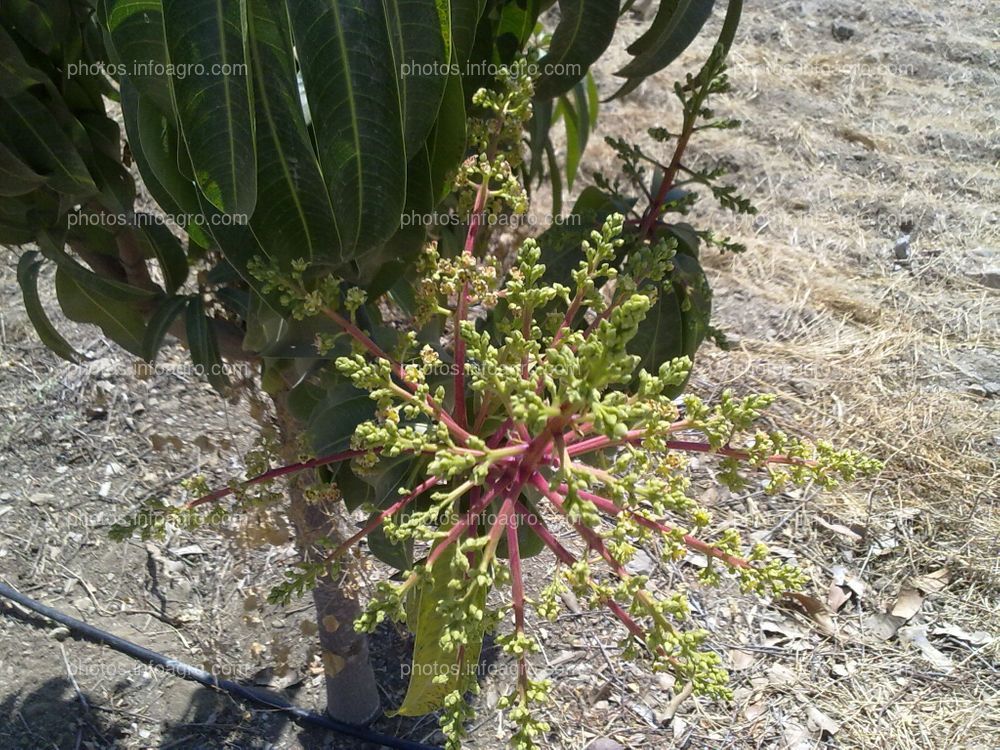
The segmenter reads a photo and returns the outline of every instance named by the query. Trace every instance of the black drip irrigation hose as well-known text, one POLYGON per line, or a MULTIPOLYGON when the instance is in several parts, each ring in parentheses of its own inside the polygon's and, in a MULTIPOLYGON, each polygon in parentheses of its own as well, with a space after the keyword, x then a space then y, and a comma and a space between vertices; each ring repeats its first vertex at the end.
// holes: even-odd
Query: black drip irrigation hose
POLYGON ((161 668, 187 680, 199 683, 206 687, 217 689, 234 696, 289 715, 300 725, 328 730, 344 736, 398 750, 442 750, 438 747, 386 735, 362 727, 342 722, 300 708, 276 696, 257 691, 229 680, 219 678, 208 672, 173 659, 97 628, 23 595, 0 581, 0 595, 32 611, 58 623, 89 640, 106 645, 112 649, 148 665, 161 668))

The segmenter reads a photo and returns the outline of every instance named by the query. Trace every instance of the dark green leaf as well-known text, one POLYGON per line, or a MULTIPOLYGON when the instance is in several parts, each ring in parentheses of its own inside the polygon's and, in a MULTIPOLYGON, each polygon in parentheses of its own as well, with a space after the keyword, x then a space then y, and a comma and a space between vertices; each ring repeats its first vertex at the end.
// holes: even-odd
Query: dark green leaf
POLYGON ((0 196, 9 197, 23 195, 31 192, 46 182, 46 177, 36 172, 26 164, 13 152, 2 143, 0 143, 0 196))
POLYGON ((499 23, 495 30, 494 41, 499 62, 508 65, 514 62, 524 48, 535 28, 541 8, 540 0, 507 0, 501 4, 499 23))
POLYGON ((110 42, 109 51, 114 62, 121 65, 132 85, 162 113, 173 113, 173 105, 169 80, 166 75, 168 60, 164 32, 162 0, 102 0, 99 10, 102 23, 107 30, 110 42))
POLYGON ((694 361, 695 354, 709 332, 712 303, 712 293, 703 270, 697 259, 684 253, 679 253, 673 258, 674 268, 672 279, 679 301, 683 322, 683 352, 694 361))
POLYGON ((545 147, 549 140, 549 133, 552 122, 554 105, 552 100, 534 100, 532 107, 532 118, 528 124, 527 129, 529 136, 530 158, 528 173, 528 183, 541 178, 544 172, 543 163, 545 156, 545 147))
POLYGON ((94 274, 89 277, 75 274, 61 264, 56 270, 56 294, 63 312, 70 320, 97 325, 111 340, 137 356, 142 356, 145 325, 140 311, 117 296, 108 294, 106 288, 93 284, 94 274))
MULTIPOLYGON (((409 570, 413 563, 413 543, 411 539, 404 542, 392 542, 388 540, 382 527, 378 526, 366 536, 369 552, 382 562, 398 570, 409 570)), ((374 515, 368 520, 374 520, 374 515)))
POLYGON ((348 449, 355 429, 361 422, 373 418, 375 410, 374 402, 369 398, 367 392, 356 389, 348 383, 341 383, 331 387, 314 409, 307 425, 307 431, 313 451, 319 456, 334 453, 348 449))
POLYGON ((711 14, 715 0, 663 0, 650 29, 630 46, 628 51, 636 57, 618 71, 616 75, 629 78, 645 78, 665 68, 685 50, 697 36, 711 14))
POLYGON ((0 19, 6 27, 13 29, 36 48, 47 54, 54 52, 55 48, 66 39, 72 18, 71 11, 71 4, 63 0, 4 0, 0 5, 0 19))
POLYGON ((142 344, 142 358, 148 362, 154 361, 161 346, 164 338, 176 319, 189 303, 189 298, 182 296, 172 296, 161 301, 150 318, 146 329, 142 344))
POLYGON ((163 0, 163 22, 169 60, 172 65, 198 71, 198 75, 177 75, 170 79, 180 129, 199 189, 213 206, 231 216, 252 216, 257 199, 256 158, 249 78, 246 71, 245 44, 241 3, 200 0, 163 0))
POLYGON ((0 96, 7 97, 17 94, 33 85, 45 83, 49 80, 43 73, 27 63, 16 43, 3 26, 0 26, 0 96))
POLYGON ((341 241, 329 195, 310 138, 300 97, 290 30, 284 3, 277 0, 250 0, 248 7, 256 124, 258 185, 265 199, 259 202, 252 218, 251 227, 258 240, 284 268, 300 258, 326 264, 335 264, 341 261, 341 241))
POLYGON ((544 147, 546 155, 550 181, 552 188, 552 212, 553 216, 559 216, 562 212, 562 208, 563 188, 558 161, 552 145, 551 140, 547 140, 544 147))
POLYGON ((580 130, 580 120, 585 118, 578 117, 575 107, 565 98, 561 98, 557 107, 557 117, 561 116, 564 123, 566 138, 566 149, 565 170, 567 185, 567 189, 571 190, 582 153, 583 147, 580 130))
POLYGON ((542 262, 547 266, 543 279, 547 283, 566 283, 572 272, 584 258, 580 244, 613 212, 627 213, 635 202, 627 203, 605 193, 595 186, 589 186, 581 192, 568 217, 562 222, 545 231, 538 239, 542 252, 542 262))
POLYGON ((49 177, 49 185, 57 191, 81 197, 85 197, 96 192, 96 187, 73 141, 66 135, 53 118, 52 114, 33 94, 25 92, 8 98, 0 99, 0 139, 19 154, 22 160, 36 172, 49 177))
POLYGON ((162 272, 167 293, 172 294, 178 290, 186 281, 188 274, 188 260, 180 241, 162 223, 150 222, 135 231, 146 248, 146 257, 155 257, 162 272))
POLYGON ((399 96, 402 103, 405 151, 408 159, 421 150, 437 117, 448 78, 447 66, 450 60, 451 34, 450 6, 448 0, 385 0, 398 75, 399 96))
POLYGON ((45 256, 54 262, 68 275, 88 289, 92 290, 106 298, 116 300, 126 304, 136 302, 147 302, 158 296, 159 292, 155 290, 145 289, 102 276, 85 267, 62 249, 62 239, 48 233, 43 233, 39 238, 39 246, 45 256))
POLYGON ((212 321, 206 314, 203 300, 199 294, 188 299, 185 314, 185 327, 187 338, 187 343, 193 363, 213 386, 217 390, 222 391, 230 384, 224 371, 224 367, 218 348, 218 343, 212 321))
POLYGON ((668 281, 660 291, 658 298, 639 327, 636 336, 628 343, 628 353, 640 356, 640 367, 655 374, 663 363, 685 354, 682 315, 677 294, 668 281))
POLYGON ((619 0, 560 0, 560 20, 555 30, 547 54, 538 62, 542 73, 535 86, 536 98, 552 98, 568 91, 585 76, 589 68, 608 48, 618 24, 619 0))
MULTIPOLYGON (((544 543, 536 532, 532 530, 526 522, 519 521, 517 527, 518 549, 519 556, 522 560, 537 556, 545 549, 544 543)), ((539 523, 544 523, 540 514, 536 512, 537 507, 535 503, 526 493, 521 493, 520 502, 525 505, 539 523)), ((501 538, 497 548, 497 556, 501 559, 509 559, 509 551, 506 533, 501 538)), ((499 513, 503 501, 493 505, 494 512, 499 513)))
POLYGON ((299 0, 289 5, 292 28, 310 111, 317 114, 313 122, 323 174, 330 194, 340 232, 344 259, 352 258, 384 243, 396 230, 406 194, 406 155, 403 141, 402 112, 384 4, 359 0, 299 0))
POLYGON ((462 71, 469 59, 476 35, 476 30, 485 5, 484 0, 450 0, 450 34, 451 40, 449 58, 454 65, 460 66, 458 71, 460 79, 462 71))
POLYGON ((433 207, 450 192, 453 177, 466 153, 466 113, 462 79, 461 75, 450 75, 436 121, 429 135, 426 146, 427 156, 430 166, 430 181, 434 194, 433 207))
POLYGON ((21 290, 27 315, 43 344, 60 357, 74 363, 78 363, 84 359, 58 332, 49 319, 40 300, 37 287, 38 274, 43 262, 41 255, 36 251, 28 251, 20 257, 17 269, 17 277, 21 290))

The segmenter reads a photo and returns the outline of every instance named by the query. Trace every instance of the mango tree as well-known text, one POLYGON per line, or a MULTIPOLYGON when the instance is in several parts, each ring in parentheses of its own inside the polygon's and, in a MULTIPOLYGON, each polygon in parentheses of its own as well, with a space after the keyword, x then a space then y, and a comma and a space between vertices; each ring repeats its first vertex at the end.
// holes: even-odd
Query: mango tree
MULTIPOLYGON (((44 344, 69 361, 84 359, 51 323, 37 293, 40 271, 53 264, 57 302, 68 318, 97 326, 130 354, 152 363, 168 334, 184 342, 193 361, 221 393, 261 388, 273 402, 273 421, 243 480, 213 491, 196 481, 186 502, 152 497, 143 515, 116 528, 119 536, 199 523, 199 510, 211 502, 237 513, 269 503, 285 510, 294 525, 301 562, 271 594, 275 602, 311 592, 316 604, 330 715, 348 722, 367 723, 382 709, 363 634, 385 619, 404 621, 415 634, 414 665, 402 715, 443 710, 442 724, 454 746, 460 743, 484 634, 495 629, 519 668, 503 704, 513 721, 515 746, 535 747, 548 728, 531 713, 548 686, 531 676, 529 613, 555 617, 567 587, 591 607, 608 609, 621 624, 628 654, 643 655, 701 693, 725 695, 725 676, 714 654, 699 649, 707 634, 688 624, 684 594, 657 595, 625 567, 639 545, 655 539, 666 560, 695 551, 708 559, 702 580, 736 577, 747 589, 770 593, 798 585, 802 577, 727 530, 710 543, 695 535, 711 530, 711 516, 685 494, 684 453, 716 455, 722 480, 739 487, 742 464, 769 474, 769 485, 852 477, 871 461, 752 427, 767 398, 726 396, 714 407, 681 393, 710 324, 711 293, 698 257, 704 245, 741 249, 683 221, 701 185, 729 209, 753 211, 714 170, 700 172, 684 160, 690 139, 699 129, 736 126, 714 116, 706 101, 727 89, 724 62, 742 11, 739 0, 726 2, 719 37, 704 66, 674 87, 683 115, 677 127, 650 130, 652 149, 609 138, 621 161, 621 174, 582 188, 568 216, 504 256, 496 229, 529 209, 532 192, 547 180, 558 212, 598 118, 599 92, 589 69, 605 53, 631 4, 611 0, 304 0, 40 0, 5 0, 0 7, 0 243, 25 247, 17 268, 26 308, 44 344), (360 603, 358 570, 370 556, 400 571, 360 603), (557 566, 539 592, 525 588, 523 561, 545 551, 557 566), (224 360, 245 360, 256 376, 234 384, 225 376, 224 360), (132 163, 158 209, 137 213, 132 163), (576 533, 575 548, 554 534, 559 525, 576 533)), ((713 0, 664 1, 629 51, 614 97, 627 95, 674 60, 695 38, 712 12, 713 0)))

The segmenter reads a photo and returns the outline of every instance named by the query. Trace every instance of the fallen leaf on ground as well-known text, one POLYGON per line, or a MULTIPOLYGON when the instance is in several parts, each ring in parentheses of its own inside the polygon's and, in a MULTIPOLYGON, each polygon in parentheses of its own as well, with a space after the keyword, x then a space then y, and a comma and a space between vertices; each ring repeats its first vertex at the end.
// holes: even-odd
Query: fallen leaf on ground
POLYGON ((792 609, 806 615, 827 635, 833 635, 837 630, 827 606, 817 598, 796 592, 784 592, 781 602, 792 609))
POLYGON ((855 542, 860 542, 864 537, 848 527, 840 524, 828 522, 816 515, 814 519, 819 525, 837 534, 845 537, 855 542))
POLYGON ((779 685, 786 684, 791 684, 797 681, 797 675, 789 668, 779 663, 774 663, 768 671, 768 675, 771 683, 779 685))
POLYGON ((931 573, 911 579, 909 585, 926 594, 932 594, 937 593, 944 589, 950 581, 950 571, 945 567, 931 573))
POLYGON ((840 586, 847 587, 860 599, 863 595, 866 589, 866 583, 856 575, 851 573, 843 566, 837 565, 832 568, 831 573, 834 583, 840 586))
POLYGON ((984 646, 992 642, 993 638, 989 633, 983 631, 969 632, 956 625, 947 624, 934 628, 932 632, 935 635, 942 635, 960 641, 964 642, 972 646, 984 646))
POLYGON ((785 618, 779 619, 762 619, 760 623, 760 627, 763 632, 777 634, 787 639, 804 639, 808 637, 808 633, 791 621, 785 618))
POLYGON ((764 701, 758 701, 747 706, 743 713, 746 720, 753 721, 766 713, 768 709, 767 703, 764 701))
POLYGON ((894 637, 901 626, 905 623, 904 619, 889 614, 879 613, 874 613, 865 617, 862 624, 864 630, 870 632, 880 639, 887 641, 894 637))
POLYGON ((827 596, 827 605, 831 611, 836 612, 846 603, 851 599, 850 594, 845 591, 843 587, 835 583, 832 583, 827 596))
POLYGON ((566 589, 560 593, 560 598, 572 614, 581 614, 581 609, 577 597, 571 590, 566 589))
POLYGON ((753 653, 740 649, 729 649, 730 671, 741 671, 752 667, 755 662, 755 657, 753 653))
POLYGON ((950 658, 931 644, 927 637, 927 626, 909 626, 899 629, 898 633, 901 642, 909 643, 917 647, 925 659, 943 672, 950 672, 955 666, 950 658))
POLYGON ((827 734, 834 735, 840 728, 840 724, 825 714, 814 706, 809 706, 807 714, 809 722, 815 729, 827 734))
POLYGON ((784 747, 788 750, 813 750, 814 744, 807 729, 796 723, 790 722, 784 725, 783 734, 784 747))
POLYGON ((924 598, 916 589, 903 587, 890 614, 896 617, 900 617, 905 621, 911 618, 921 610, 924 598))

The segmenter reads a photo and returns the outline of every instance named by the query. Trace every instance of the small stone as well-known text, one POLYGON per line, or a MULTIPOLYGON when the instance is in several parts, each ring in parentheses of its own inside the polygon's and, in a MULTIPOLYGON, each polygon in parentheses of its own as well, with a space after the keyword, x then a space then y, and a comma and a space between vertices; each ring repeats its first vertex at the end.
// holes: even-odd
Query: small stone
POLYGON ((44 505, 49 504, 56 499, 54 495, 47 493, 35 493, 28 496, 29 503, 33 505, 44 505))
POLYGON ((625 567, 627 572, 633 575, 642 575, 646 576, 651 575, 655 567, 654 562, 644 550, 639 549, 625 567))
POLYGON ((594 739, 589 745, 586 746, 585 750, 625 750, 623 745, 612 739, 605 737, 594 739))
POLYGON ((835 21, 831 26, 831 32, 834 39, 839 42, 845 42, 854 37, 856 32, 855 29, 839 21, 835 21))

